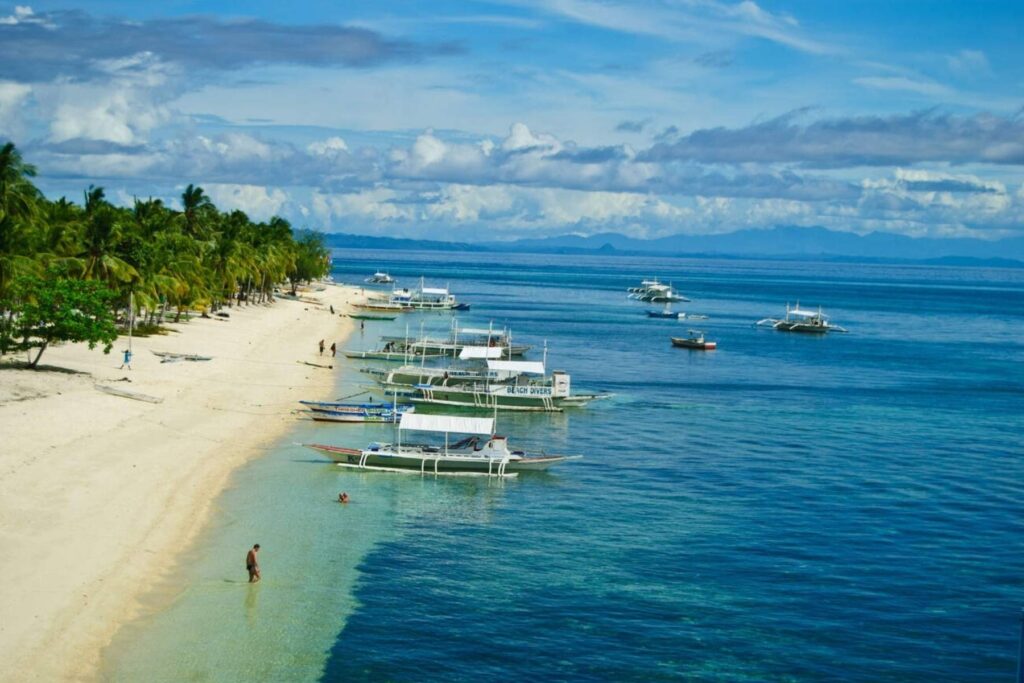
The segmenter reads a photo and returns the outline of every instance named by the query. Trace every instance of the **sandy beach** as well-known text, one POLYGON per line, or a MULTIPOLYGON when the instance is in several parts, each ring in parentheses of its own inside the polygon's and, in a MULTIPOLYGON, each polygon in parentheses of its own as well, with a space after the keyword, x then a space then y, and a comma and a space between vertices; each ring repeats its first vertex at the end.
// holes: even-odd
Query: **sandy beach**
POLYGON ((174 566, 176 556, 202 528, 234 468, 262 454, 266 445, 294 424, 297 399, 334 397, 336 372, 304 363, 336 365, 328 350, 321 358, 316 347, 321 338, 342 348, 354 322, 342 316, 360 296, 358 288, 330 286, 307 296, 319 302, 278 299, 274 304, 228 309, 230 318, 194 318, 186 323, 168 325, 174 333, 134 339, 132 370, 118 370, 126 340, 122 337, 108 356, 75 343, 46 350, 38 372, 11 368, 6 358, 0 376, 0 557, 0 604, 3 608, 0 624, 0 681, 89 680, 95 677, 100 653, 119 626, 139 613, 139 597, 174 566), (152 351, 208 355, 210 362, 163 362, 152 351), (101 393, 98 384, 160 398, 163 402, 153 403, 101 393))

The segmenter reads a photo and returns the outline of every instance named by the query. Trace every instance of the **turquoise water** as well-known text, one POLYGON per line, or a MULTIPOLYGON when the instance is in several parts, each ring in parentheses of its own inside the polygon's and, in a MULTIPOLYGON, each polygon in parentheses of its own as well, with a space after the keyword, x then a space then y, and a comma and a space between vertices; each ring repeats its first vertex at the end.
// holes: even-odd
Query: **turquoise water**
MULTIPOLYGON (((123 680, 470 680, 491 679, 600 680, 863 681, 1006 680, 1014 672, 1019 609, 1024 603, 1024 447, 1024 272, 1013 270, 737 261, 354 251, 336 263, 335 278, 353 282, 384 266, 404 284, 426 273, 474 306, 459 319, 467 325, 511 325, 517 339, 550 346, 549 368, 571 371, 575 390, 613 390, 616 398, 560 415, 501 415, 498 428, 520 445, 587 456, 545 475, 498 481, 342 472, 290 443, 314 439, 352 446, 389 436, 388 428, 297 425, 296 432, 238 474, 199 544, 187 553, 181 574, 153 598, 155 613, 125 630, 106 654, 106 677, 123 680), (710 316, 696 324, 720 344, 713 354, 673 349, 667 339, 693 325, 645 318, 645 305, 625 300, 625 287, 658 275, 694 299, 681 309, 710 316), (751 324, 799 299, 804 306, 821 306, 851 332, 819 338, 756 329, 751 324), (263 544, 264 583, 244 585, 243 551, 255 541, 263 544), (340 489, 353 495, 349 507, 335 502, 340 489)), ((447 329, 449 316, 424 313, 384 325, 370 322, 350 346, 372 348, 378 335, 424 324, 429 332, 447 329)), ((357 391, 366 379, 349 367, 338 393, 357 391)))

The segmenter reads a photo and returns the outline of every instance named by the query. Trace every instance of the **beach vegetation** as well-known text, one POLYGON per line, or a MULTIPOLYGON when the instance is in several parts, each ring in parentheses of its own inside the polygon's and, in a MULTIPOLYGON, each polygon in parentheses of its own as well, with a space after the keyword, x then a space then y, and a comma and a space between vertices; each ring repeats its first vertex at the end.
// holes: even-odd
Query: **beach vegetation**
POLYGON ((58 342, 85 342, 91 350, 102 343, 104 353, 108 353, 118 335, 112 304, 118 294, 101 282, 71 277, 55 268, 50 268, 43 277, 35 275, 23 275, 16 278, 9 289, 4 305, 7 310, 4 323, 0 328, 0 345, 6 350, 30 352, 29 368, 36 368, 43 353, 52 344, 58 342))
MULTIPOLYGON (((155 328, 168 319, 178 321, 194 312, 205 313, 227 306, 272 302, 275 288, 289 282, 293 292, 298 284, 325 276, 330 271, 330 253, 321 234, 307 230, 297 231, 283 218, 274 217, 264 222, 253 221, 244 211, 220 211, 201 187, 188 183, 179 199, 136 198, 131 206, 118 206, 110 202, 103 187, 89 185, 79 203, 63 197, 48 200, 34 185, 37 169, 25 161, 13 142, 0 145, 0 324, 6 332, 0 334, 0 354, 20 344, 13 331, 21 315, 11 307, 35 300, 26 297, 25 283, 39 283, 57 276, 62 283, 61 302, 86 293, 111 292, 98 298, 107 303, 114 318, 124 328, 133 313, 137 323, 155 328), (66 281, 93 283, 79 290, 66 281)), ((45 331, 42 321, 34 330, 45 331)), ((29 335, 36 342, 44 337, 29 335)))

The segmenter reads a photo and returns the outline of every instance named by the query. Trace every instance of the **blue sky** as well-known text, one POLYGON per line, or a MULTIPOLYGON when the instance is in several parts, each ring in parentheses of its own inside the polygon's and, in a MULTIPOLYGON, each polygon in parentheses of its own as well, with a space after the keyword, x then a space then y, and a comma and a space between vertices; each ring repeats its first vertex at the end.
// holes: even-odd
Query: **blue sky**
POLYGON ((1018 46, 1024 3, 915 1, 791 2, 708 0, 515 0, 345 3, 329 2, 176 2, 42 2, 0 6, 0 137, 14 140, 40 171, 39 185, 50 195, 77 198, 88 183, 99 183, 119 203, 150 195, 175 203, 185 184, 200 183, 222 208, 240 208, 261 219, 279 213, 297 225, 331 231, 466 240, 619 232, 643 238, 791 225, 918 236, 1003 238, 1024 233, 1024 51, 1018 46))

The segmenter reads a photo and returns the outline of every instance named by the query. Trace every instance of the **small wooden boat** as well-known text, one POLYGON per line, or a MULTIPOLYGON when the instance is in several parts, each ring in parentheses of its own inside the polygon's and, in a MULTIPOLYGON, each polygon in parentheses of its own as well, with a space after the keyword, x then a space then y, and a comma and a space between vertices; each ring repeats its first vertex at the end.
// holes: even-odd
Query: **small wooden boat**
POLYGON ((674 319, 678 320, 685 317, 685 313, 671 310, 671 302, 667 302, 663 310, 648 310, 647 315, 648 317, 660 319, 674 319))
POLYGON ((693 330, 689 330, 689 333, 694 336, 683 338, 671 337, 672 346, 697 350, 714 350, 717 346, 716 342, 706 340, 703 332, 693 330))
POLYGON ((195 354, 177 353, 158 351, 152 351, 153 354, 161 358, 163 363, 164 362, 191 361, 196 362, 212 360, 212 357, 195 354))
POLYGON ((348 317, 352 319, 367 321, 391 321, 395 320, 397 316, 362 314, 357 313, 355 314, 347 314, 348 317))
POLYGON ((396 281, 394 277, 383 271, 376 271, 373 275, 365 279, 365 282, 369 284, 392 284, 396 281))
POLYGON ((313 421, 343 423, 396 423, 406 412, 411 413, 415 411, 415 406, 408 404, 394 404, 376 403, 350 404, 335 402, 299 401, 308 407, 306 413, 313 421))

